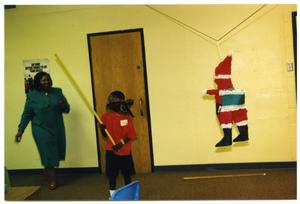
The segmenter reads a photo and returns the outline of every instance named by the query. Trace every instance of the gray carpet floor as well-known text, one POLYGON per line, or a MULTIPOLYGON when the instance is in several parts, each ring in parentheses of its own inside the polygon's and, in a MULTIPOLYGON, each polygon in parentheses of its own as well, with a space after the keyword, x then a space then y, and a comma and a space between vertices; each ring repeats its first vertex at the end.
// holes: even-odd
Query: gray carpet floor
MULTIPOLYGON (((136 174, 132 180, 140 180, 140 199, 145 201, 170 200, 279 200, 292 200, 297 199, 297 170, 294 168, 290 169, 230 170, 207 171, 195 172, 158 172, 146 174, 136 174), (219 176, 221 175, 233 175, 232 177, 216 178, 207 178, 191 180, 184 180, 183 177, 204 176, 219 176), (246 174, 261 174, 254 176, 237 176, 246 174), (263 173, 267 173, 265 176, 261 175, 263 173)), ((40 174, 34 175, 10 175, 11 186, 29 186, 36 185, 41 186, 41 190, 34 196, 30 199, 40 201, 87 201, 108 200, 109 196, 108 189, 108 183, 106 175, 94 173, 78 174, 73 173, 71 174, 62 173, 58 175, 59 182, 59 186, 56 190, 50 191, 47 187, 47 182, 44 176, 40 174)), ((123 186, 123 180, 121 176, 118 177, 118 187, 123 186)))

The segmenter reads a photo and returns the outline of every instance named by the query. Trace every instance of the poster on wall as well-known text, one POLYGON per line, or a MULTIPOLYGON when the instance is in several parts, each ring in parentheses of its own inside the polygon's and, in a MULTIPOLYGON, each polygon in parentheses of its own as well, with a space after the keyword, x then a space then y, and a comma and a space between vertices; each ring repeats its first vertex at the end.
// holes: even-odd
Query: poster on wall
POLYGON ((33 80, 36 73, 43 71, 49 73, 49 60, 47 59, 31 59, 29 60, 23 60, 24 73, 25 87, 25 91, 26 93, 31 90, 33 89, 34 83, 33 85, 34 80, 33 80))

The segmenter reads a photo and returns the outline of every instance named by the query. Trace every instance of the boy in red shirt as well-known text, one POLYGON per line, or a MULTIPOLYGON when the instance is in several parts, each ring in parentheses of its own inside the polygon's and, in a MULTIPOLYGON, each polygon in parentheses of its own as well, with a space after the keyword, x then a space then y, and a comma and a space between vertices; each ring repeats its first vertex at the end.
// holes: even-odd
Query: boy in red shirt
POLYGON ((135 170, 133 161, 131 153, 131 147, 132 143, 136 138, 136 133, 134 128, 132 119, 133 115, 129 108, 133 104, 133 100, 125 100, 125 95, 120 91, 113 91, 108 97, 106 109, 108 111, 102 115, 101 119, 103 123, 100 127, 102 134, 106 140, 106 173, 109 179, 110 194, 112 194, 116 188, 116 179, 118 175, 119 171, 121 171, 123 176, 125 185, 131 183, 131 176, 135 174, 135 170), (115 143, 115 145, 108 139, 105 131, 105 127, 112 137, 115 143))

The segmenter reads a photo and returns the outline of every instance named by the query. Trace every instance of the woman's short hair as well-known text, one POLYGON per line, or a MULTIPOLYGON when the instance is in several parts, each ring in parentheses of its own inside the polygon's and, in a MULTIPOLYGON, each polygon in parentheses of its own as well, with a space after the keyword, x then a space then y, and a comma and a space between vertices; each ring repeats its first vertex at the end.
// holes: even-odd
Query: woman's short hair
POLYGON ((50 82, 50 86, 52 86, 52 80, 50 74, 46 72, 40 71, 42 72, 38 72, 34 77, 34 89, 39 90, 40 88, 40 83, 43 76, 48 76, 50 80, 51 84, 50 82))

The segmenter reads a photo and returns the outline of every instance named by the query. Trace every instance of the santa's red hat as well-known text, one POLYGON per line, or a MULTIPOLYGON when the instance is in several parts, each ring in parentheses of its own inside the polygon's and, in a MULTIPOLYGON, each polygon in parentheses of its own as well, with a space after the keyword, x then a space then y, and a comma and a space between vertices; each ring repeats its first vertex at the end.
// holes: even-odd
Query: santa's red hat
POLYGON ((215 76, 217 77, 221 75, 226 75, 230 77, 231 73, 231 64, 232 58, 231 56, 227 56, 223 61, 219 63, 219 64, 215 69, 215 76))
POLYGON ((228 89, 233 88, 233 86, 231 80, 231 66, 232 56, 227 56, 223 61, 219 63, 219 64, 215 69, 215 81, 218 86, 218 89, 228 89))

